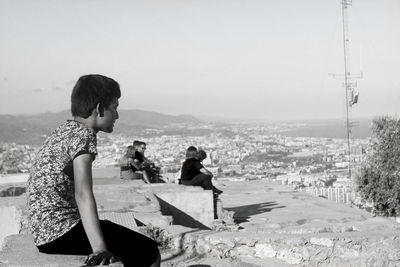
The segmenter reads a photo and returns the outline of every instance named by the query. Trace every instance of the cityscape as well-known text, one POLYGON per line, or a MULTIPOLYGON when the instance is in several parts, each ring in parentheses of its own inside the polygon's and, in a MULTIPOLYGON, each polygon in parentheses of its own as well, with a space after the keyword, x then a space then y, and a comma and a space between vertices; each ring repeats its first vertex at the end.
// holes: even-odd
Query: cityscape
MULTIPOLYGON (((349 154, 347 150, 347 140, 340 138, 314 137, 294 137, 278 134, 293 126, 289 124, 259 125, 246 125, 242 124, 218 125, 211 123, 180 124, 158 129, 148 128, 143 130, 136 136, 130 136, 123 134, 98 134, 98 155, 93 164, 94 168, 111 167, 118 166, 119 160, 125 151, 126 147, 136 140, 141 140, 147 143, 146 157, 153 161, 161 170, 161 174, 167 182, 174 182, 178 175, 185 157, 185 151, 188 146, 195 146, 206 151, 208 157, 203 161, 203 165, 213 172, 215 179, 247 180, 266 179, 300 187, 351 187, 351 179, 349 179, 349 154), (194 129, 198 134, 179 134, 179 129, 194 129), (171 134, 171 128, 175 129, 175 133, 171 134)), ((0 147, 0 172, 2 176, 18 173, 28 173, 39 146, 10 143, 3 143, 0 147)), ((368 144, 369 138, 352 139, 351 162, 351 169, 356 172, 365 155, 368 144)))

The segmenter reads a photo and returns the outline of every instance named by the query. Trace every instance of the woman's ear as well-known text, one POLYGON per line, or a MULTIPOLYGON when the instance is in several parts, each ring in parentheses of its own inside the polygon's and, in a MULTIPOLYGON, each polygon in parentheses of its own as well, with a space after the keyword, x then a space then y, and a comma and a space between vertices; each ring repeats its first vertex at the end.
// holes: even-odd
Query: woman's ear
POLYGON ((104 116, 104 106, 100 103, 99 102, 96 106, 96 110, 97 114, 101 115, 99 116, 102 117, 104 116))

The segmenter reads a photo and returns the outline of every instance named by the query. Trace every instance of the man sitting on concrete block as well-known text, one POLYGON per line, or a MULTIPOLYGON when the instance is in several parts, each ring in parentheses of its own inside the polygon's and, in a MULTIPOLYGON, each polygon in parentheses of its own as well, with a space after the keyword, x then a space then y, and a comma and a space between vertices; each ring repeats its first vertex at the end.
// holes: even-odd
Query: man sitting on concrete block
POLYGON ((197 151, 197 148, 193 146, 189 146, 186 152, 186 159, 182 166, 180 184, 186 185, 199 186, 206 190, 212 190, 215 196, 217 196, 223 192, 212 185, 212 180, 213 174, 203 166, 201 162, 207 157, 206 152, 202 150, 197 151))

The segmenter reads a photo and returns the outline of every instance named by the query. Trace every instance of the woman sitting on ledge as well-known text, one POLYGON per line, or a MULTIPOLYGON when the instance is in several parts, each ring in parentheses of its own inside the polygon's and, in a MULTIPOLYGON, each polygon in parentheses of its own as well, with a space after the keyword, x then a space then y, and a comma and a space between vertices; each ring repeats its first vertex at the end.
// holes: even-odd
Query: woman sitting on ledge
POLYGON ((141 148, 140 146, 142 142, 138 141, 134 141, 133 145, 128 146, 126 151, 120 160, 120 178, 128 180, 141 179, 147 183, 151 183, 150 182, 148 175, 144 167, 143 158, 141 152, 140 154, 141 148))
POLYGON ((206 158, 206 152, 202 150, 197 151, 197 148, 193 146, 189 146, 186 152, 186 159, 182 166, 181 173, 181 178, 179 183, 185 185, 200 186, 206 190, 213 190, 213 193, 217 195, 222 194, 220 193, 224 192, 214 187, 211 180, 214 175, 200 163, 206 158))
POLYGON ((123 179, 131 180, 134 179, 134 172, 132 169, 133 158, 135 151, 133 146, 131 145, 129 146, 128 146, 125 153, 124 154, 121 158, 119 163, 120 165, 120 178, 123 179))

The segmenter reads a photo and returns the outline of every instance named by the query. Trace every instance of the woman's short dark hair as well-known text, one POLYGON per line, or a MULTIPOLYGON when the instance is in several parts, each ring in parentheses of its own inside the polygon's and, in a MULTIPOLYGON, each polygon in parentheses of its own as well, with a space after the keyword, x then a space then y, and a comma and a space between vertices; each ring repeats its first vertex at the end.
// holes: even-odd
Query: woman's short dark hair
POLYGON ((192 158, 196 158, 195 157, 197 153, 197 148, 193 146, 189 146, 186 151, 186 159, 192 158))
POLYGON ((205 151, 203 150, 199 150, 196 155, 196 159, 200 161, 201 161, 207 158, 207 155, 205 151))
POLYGON ((135 151, 133 146, 131 145, 129 145, 126 150, 126 156, 128 157, 133 156, 135 151))
POLYGON ((91 74, 80 77, 77 82, 72 91, 71 98, 71 108, 72 116, 77 116, 85 118, 88 118, 91 114, 94 108, 99 104, 100 110, 100 115, 103 116, 104 109, 108 108, 112 101, 116 98, 120 98, 121 94, 119 84, 114 80, 108 77, 102 75, 96 74, 91 74))

